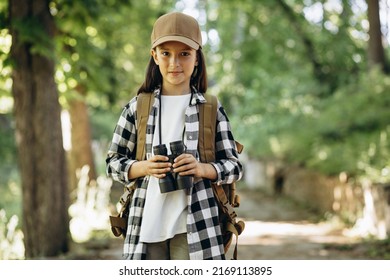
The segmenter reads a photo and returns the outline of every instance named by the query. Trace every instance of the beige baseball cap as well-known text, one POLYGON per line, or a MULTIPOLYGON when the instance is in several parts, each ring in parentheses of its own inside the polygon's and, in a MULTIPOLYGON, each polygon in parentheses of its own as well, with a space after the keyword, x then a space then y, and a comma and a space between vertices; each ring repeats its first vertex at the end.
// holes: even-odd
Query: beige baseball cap
POLYGON ((172 12, 159 17, 155 22, 151 36, 151 43, 153 48, 165 42, 172 41, 176 41, 181 42, 187 45, 196 50, 202 47, 202 40, 200 28, 196 19, 190 16, 183 13, 177 12, 172 12))

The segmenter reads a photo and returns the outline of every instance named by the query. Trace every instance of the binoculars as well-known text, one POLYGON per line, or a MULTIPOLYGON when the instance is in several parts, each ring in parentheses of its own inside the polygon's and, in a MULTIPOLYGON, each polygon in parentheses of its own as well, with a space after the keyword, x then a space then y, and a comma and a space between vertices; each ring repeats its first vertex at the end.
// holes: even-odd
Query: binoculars
MULTIPOLYGON (((160 192, 163 193, 190 188, 193 184, 193 176, 190 175, 186 176, 181 176, 177 173, 171 171, 166 174, 164 178, 159 179, 160 192)), ((161 144, 153 147, 153 151, 155 155, 161 155, 169 157, 169 162, 173 163, 175 158, 185 152, 185 146, 182 140, 178 140, 180 141, 171 142, 170 145, 171 154, 169 156, 167 153, 167 148, 165 144, 161 144)))

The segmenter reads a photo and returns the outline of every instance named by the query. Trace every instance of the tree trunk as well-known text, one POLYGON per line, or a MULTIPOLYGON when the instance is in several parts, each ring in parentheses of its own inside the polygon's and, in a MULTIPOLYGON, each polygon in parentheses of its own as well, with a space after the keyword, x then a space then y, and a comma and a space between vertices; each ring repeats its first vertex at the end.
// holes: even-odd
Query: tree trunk
POLYGON ((368 47, 368 61, 370 68, 376 66, 380 66, 382 70, 387 71, 388 69, 385 57, 382 39, 383 39, 381 29, 379 9, 379 0, 367 0, 368 10, 369 31, 368 32, 369 36, 368 47))
POLYGON ((70 152, 70 160, 71 186, 72 192, 77 186, 78 181, 76 174, 83 166, 88 166, 89 170, 88 174, 89 178, 88 182, 96 181, 97 176, 91 144, 91 132, 87 105, 84 100, 84 92, 81 86, 76 90, 78 90, 80 98, 75 98, 69 101, 69 111, 71 123, 71 140, 72 146, 70 152))
POLYGON ((14 110, 16 125, 16 138, 19 156, 19 164, 22 182, 23 204, 23 227, 26 258, 39 258, 57 255, 68 250, 68 239, 69 233, 67 174, 66 168, 65 153, 63 147, 59 105, 57 87, 54 80, 55 63, 48 55, 54 53, 53 40, 55 29, 55 25, 49 10, 49 1, 43 0, 11 0, 9 4, 9 10, 12 40, 11 57, 14 63, 12 92, 14 97, 14 110), (39 35, 32 38, 31 34, 39 35))

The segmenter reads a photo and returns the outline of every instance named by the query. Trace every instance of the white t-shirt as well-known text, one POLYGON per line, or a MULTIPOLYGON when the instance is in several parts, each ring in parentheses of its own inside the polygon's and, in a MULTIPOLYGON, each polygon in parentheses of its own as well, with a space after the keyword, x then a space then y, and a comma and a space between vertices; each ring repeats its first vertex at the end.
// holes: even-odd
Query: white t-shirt
MULTIPOLYGON (((161 194, 157 178, 150 176, 141 226, 140 237, 140 242, 158 242, 166 240, 177 234, 186 232, 187 208, 187 190, 178 190, 161 194)), ((169 143, 175 141, 182 140, 185 121, 185 111, 189 104, 191 95, 187 94, 188 95, 170 96, 161 95, 161 121, 162 125, 161 138, 161 143, 159 138, 159 123, 157 120, 153 142, 153 146, 160 144, 165 144, 170 155, 170 150, 169 143)))

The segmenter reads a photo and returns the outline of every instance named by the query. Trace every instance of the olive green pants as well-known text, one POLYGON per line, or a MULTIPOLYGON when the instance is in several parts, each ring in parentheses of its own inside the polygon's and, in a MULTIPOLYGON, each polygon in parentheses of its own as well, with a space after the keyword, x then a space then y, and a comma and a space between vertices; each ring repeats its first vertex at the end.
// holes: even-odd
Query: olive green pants
POLYGON ((146 243, 147 245, 146 259, 149 260, 189 260, 189 255, 187 237, 187 233, 175 235, 173 238, 161 242, 151 243, 146 243))

